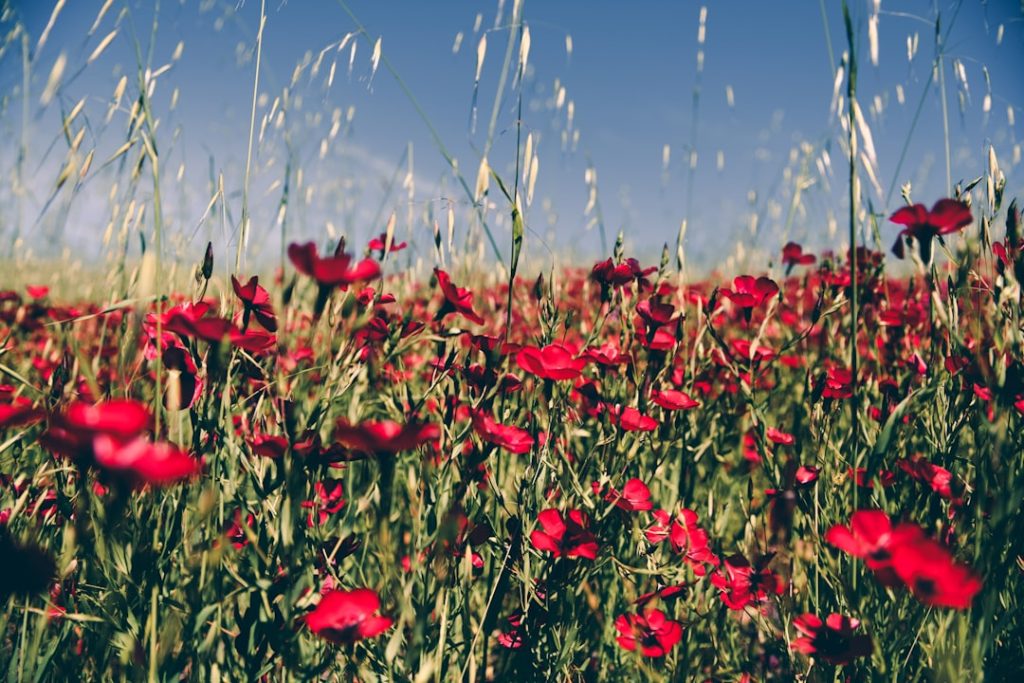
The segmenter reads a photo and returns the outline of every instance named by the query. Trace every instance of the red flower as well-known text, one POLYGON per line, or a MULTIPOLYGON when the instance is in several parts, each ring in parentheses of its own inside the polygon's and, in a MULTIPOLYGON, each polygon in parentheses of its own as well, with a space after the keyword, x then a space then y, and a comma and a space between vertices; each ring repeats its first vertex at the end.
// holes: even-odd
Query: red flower
POLYGON ((411 422, 403 426, 390 420, 374 421, 366 421, 358 425, 351 425, 342 418, 337 422, 334 434, 335 440, 348 448, 369 453, 394 453, 413 449, 440 436, 440 428, 436 425, 411 422))
POLYGON ((380 608, 379 596, 373 590, 366 588, 351 590, 333 590, 324 595, 315 609, 305 617, 305 622, 312 632, 335 644, 351 644, 359 640, 376 637, 392 626, 394 619, 376 614, 380 608))
POLYGON ((640 302, 636 307, 636 311, 651 329, 667 324, 671 321, 675 311, 674 306, 670 304, 651 299, 647 299, 640 302))
MULTIPOLYGON (((387 234, 382 232, 379 236, 371 239, 368 244, 368 248, 372 251, 379 251, 381 256, 384 256, 385 248, 387 241, 387 234)), ((393 240, 387 253, 393 253, 404 249, 408 246, 406 242, 395 242, 393 240)))
POLYGON ((324 525, 332 514, 339 512, 346 504, 344 497, 344 483, 337 479, 331 479, 314 483, 315 500, 303 501, 300 507, 311 510, 307 518, 307 526, 324 525), (314 512, 316 517, 314 522, 314 512))
POLYGON ((473 298, 470 290, 458 287, 453 284, 448 273, 435 267, 434 272, 445 299, 445 303, 437 314, 439 319, 450 313, 457 313, 469 320, 480 325, 484 324, 484 319, 473 310, 472 303, 473 298))
POLYGON ((723 569, 713 573, 710 577, 711 582, 720 592, 720 597, 725 605, 732 610, 741 610, 752 604, 758 604, 767 599, 769 595, 777 595, 782 593, 785 587, 783 580, 766 567, 770 556, 761 559, 753 566, 741 555, 735 555, 725 560, 723 569))
POLYGON ((152 417, 148 408, 140 402, 122 399, 109 401, 94 405, 80 402, 72 403, 58 420, 64 429, 78 433, 91 435, 99 433, 108 434, 125 439, 137 436, 151 427, 152 417))
MULTIPOLYGON (((653 507, 650 490, 642 480, 634 478, 627 481, 621 493, 611 486, 603 497, 606 502, 614 502, 617 507, 627 511, 634 511, 649 510, 653 507)), ((591 485, 595 495, 600 495, 602 487, 599 482, 594 481, 591 485)))
POLYGON ((667 410, 690 410, 700 406, 700 403, 692 398, 684 392, 673 390, 655 390, 651 391, 651 401, 667 410))
POLYGON ((0 404, 0 429, 11 426, 21 426, 31 424, 37 422, 43 418, 44 414, 42 410, 33 407, 31 402, 19 396, 9 404, 0 404))
POLYGON ((595 536, 586 528, 588 521, 584 513, 577 509, 569 510, 567 518, 563 518, 562 513, 556 509, 546 509, 538 514, 537 520, 543 530, 535 529, 530 536, 531 542, 536 549, 549 552, 555 556, 578 557, 594 560, 597 556, 598 546, 595 536))
POLYGON ((242 327, 247 328, 250 315, 254 315, 261 326, 269 332, 275 332, 277 328, 277 323, 267 290, 258 284, 258 276, 251 277, 243 286, 236 277, 231 276, 232 284, 235 294, 243 302, 244 308, 242 327))
POLYGON ((304 244, 289 244, 288 255, 297 271, 312 278, 323 287, 346 286, 356 282, 374 279, 380 275, 380 265, 371 259, 365 259, 353 265, 353 257, 343 251, 344 242, 340 243, 335 256, 320 258, 315 242, 308 242, 304 244))
POLYGON ((823 398, 832 399, 843 399, 850 398, 853 394, 853 375, 850 369, 831 367, 827 369, 823 389, 821 394, 823 398))
POLYGON ((529 452, 533 445, 534 439, 528 431, 511 425, 503 425, 496 422, 492 416, 483 411, 473 411, 472 421, 475 432, 485 441, 505 449, 514 454, 523 454, 529 452))
POLYGON ((613 418, 617 419, 619 426, 625 431, 637 431, 650 432, 657 428, 659 423, 654 419, 648 416, 641 414, 636 408, 628 407, 621 410, 621 414, 616 417, 613 413, 613 418))
POLYGON ((759 307, 769 298, 779 293, 778 285, 772 280, 766 277, 755 278, 751 276, 745 275, 734 278, 733 283, 733 288, 724 288, 720 290, 720 294, 731 301, 735 305, 743 310, 748 318, 752 309, 759 307))
POLYGON ((956 499, 952 491, 953 475, 949 470, 933 464, 923 459, 919 454, 909 458, 900 460, 898 464, 900 468, 914 479, 926 484, 941 497, 951 501, 956 499))
POLYGON ((620 646, 629 651, 635 651, 639 644, 642 656, 649 657, 664 657, 682 638, 682 624, 667 617, 665 613, 658 609, 650 609, 637 614, 623 614, 618 616, 615 622, 616 629, 619 633, 616 639, 620 646))
POLYGON ((859 510, 851 516, 849 527, 838 525, 831 527, 824 536, 825 541, 851 555, 865 560, 866 565, 873 570, 883 570, 889 567, 894 540, 893 527, 887 514, 880 510, 859 510))
POLYGON ((787 276, 795 265, 809 265, 815 263, 816 257, 812 254, 805 254, 801 245, 794 242, 789 242, 783 248, 782 257, 782 261, 786 268, 787 276))
POLYGON ((974 597, 981 589, 982 583, 970 568, 957 563, 945 546, 919 533, 908 541, 893 545, 891 562, 893 570, 921 602, 933 606, 969 609, 974 597))
POLYGON ((592 270, 591 277, 598 282, 605 286, 620 287, 631 282, 635 279, 641 281, 648 275, 656 271, 656 267, 642 269, 635 258, 630 258, 617 265, 610 258, 596 264, 592 270))
POLYGON ((525 346, 517 353, 516 360, 520 368, 532 374, 547 380, 572 380, 580 376, 582 370, 587 364, 587 358, 576 358, 570 349, 560 344, 551 344, 541 348, 530 346, 525 346))
POLYGON ((972 217, 969 207, 963 202, 951 199, 940 199, 933 207, 931 211, 927 211, 924 205, 916 204, 899 209, 890 216, 889 221, 905 226, 900 232, 891 250, 899 259, 904 257, 904 236, 914 238, 918 243, 922 262, 930 265, 932 252, 931 243, 934 237, 955 232, 971 223, 972 217))
POLYGON ((823 622, 818 616, 808 613, 794 619, 793 626, 804 635, 793 641, 792 648, 805 654, 812 655, 834 666, 845 665, 860 657, 869 656, 874 648, 868 635, 854 635, 854 631, 860 626, 860 620, 833 613, 823 622))
POLYGON ((649 542, 657 544, 668 537, 675 552, 682 554, 684 560, 693 570, 696 575, 703 576, 707 573, 706 565, 719 566, 719 560, 709 548, 709 537, 706 531, 698 525, 698 515, 692 510, 683 508, 671 520, 668 511, 658 509, 652 513, 656 521, 644 532, 649 542))
POLYGON ((795 438, 793 435, 773 427, 767 428, 767 436, 769 440, 776 444, 789 446, 795 444, 795 438))
POLYGON ((969 568, 956 562, 946 547, 925 536, 921 528, 909 522, 893 527, 886 513, 876 510, 861 510, 851 516, 851 527, 834 526, 826 533, 825 540, 852 555, 865 559, 868 567, 876 571, 880 580, 889 586, 901 581, 925 604, 962 609, 968 608, 983 583, 969 568))
POLYGON ((158 442, 154 443, 140 437, 124 443, 106 434, 98 434, 93 441, 93 450, 96 465, 104 472, 135 487, 151 484, 155 486, 166 486, 197 475, 203 470, 201 462, 169 443, 158 442))

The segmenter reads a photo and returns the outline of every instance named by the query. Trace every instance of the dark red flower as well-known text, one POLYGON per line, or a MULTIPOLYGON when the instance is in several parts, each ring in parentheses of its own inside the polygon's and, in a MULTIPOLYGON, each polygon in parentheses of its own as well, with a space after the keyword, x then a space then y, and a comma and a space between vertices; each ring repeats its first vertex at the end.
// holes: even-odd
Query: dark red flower
POLYGON ((446 315, 450 313, 457 313, 469 320, 480 325, 484 324, 484 319, 475 312, 472 305, 473 299, 472 292, 467 289, 458 287, 453 284, 448 273, 436 267, 434 272, 445 299, 445 303, 438 313, 438 319, 442 319, 446 315))
POLYGON ((659 423, 655 419, 640 413, 636 408, 630 407, 625 407, 619 415, 612 414, 613 420, 618 422, 619 426, 625 431, 638 431, 649 432, 657 429, 659 423))
POLYGON ((961 609, 968 609, 982 586, 981 580, 970 568, 956 562, 945 546, 919 533, 909 539, 893 545, 891 564, 894 571, 920 601, 928 605, 961 609))
POLYGON ((646 537, 650 543, 659 543, 667 538, 675 552, 682 554, 684 560, 692 569, 697 576, 706 576, 708 565, 718 567, 719 560, 710 549, 708 533, 698 525, 698 514, 692 510, 683 508, 672 518, 668 512, 660 509, 651 513, 655 520, 645 533, 646 537))
POLYGON ((605 286, 620 287, 631 282, 635 279, 642 281, 648 275, 656 271, 656 267, 642 269, 638 261, 634 258, 630 258, 616 265, 610 258, 596 264, 592 270, 591 277, 596 281, 605 286))
POLYGON ((699 407, 700 403, 692 398, 684 392, 673 390, 658 390, 656 389, 651 391, 651 401, 667 410, 675 411, 680 410, 684 411, 693 409, 699 407))
POLYGON ((202 469, 201 462, 169 443, 158 442, 154 443, 144 438, 139 438, 123 443, 106 434, 98 434, 93 441, 95 463, 103 472, 134 487, 139 487, 149 484, 156 486, 166 486, 198 475, 202 469))
POLYGON ((953 475, 949 470, 929 462, 918 454, 909 458, 903 459, 898 462, 900 468, 914 479, 926 484, 941 497, 951 501, 957 499, 952 491, 953 475))
POLYGON ((258 284, 258 276, 253 276, 243 286, 236 277, 231 276, 232 284, 235 294, 243 303, 244 309, 242 327, 247 328, 250 315, 254 315, 257 321, 265 329, 270 332, 275 332, 277 328, 277 323, 267 290, 258 284))
POLYGON ((402 425, 389 420, 375 421, 365 421, 358 425, 349 424, 346 420, 340 419, 335 426, 334 439, 348 448, 369 453, 394 453, 413 449, 440 436, 440 428, 436 425, 412 422, 402 425))
POLYGON ((880 510, 859 510, 850 517, 850 526, 834 525, 826 533, 824 537, 825 541, 851 555, 865 560, 868 567, 876 571, 888 568, 890 564, 892 547, 896 538, 893 534, 893 527, 888 515, 880 510))
POLYGON ((733 283, 733 288, 722 288, 719 293, 739 308, 744 309, 745 315, 749 316, 751 309, 760 307, 769 298, 778 294, 779 290, 778 285, 772 280, 766 277, 755 278, 751 276, 745 275, 734 278, 733 283))
POLYGON ((641 654, 646 657, 663 657, 682 639, 682 623, 671 619, 659 609, 651 609, 635 614, 621 614, 616 618, 615 627, 619 634, 616 639, 620 646, 629 651, 635 651, 639 645, 641 654))
POLYGON ((808 613, 794 619, 793 625, 803 635, 793 641, 792 648, 805 654, 812 655, 834 666, 846 665, 857 658, 869 656, 874 648, 868 635, 854 635, 854 631, 860 626, 859 620, 833 613, 824 622, 816 615, 808 613))
POLYGON ((535 529, 530 536, 532 545, 538 550, 550 552, 555 556, 578 557, 594 560, 597 556, 598 546, 595 536, 586 528, 588 521, 586 515, 578 509, 569 510, 566 518, 558 509, 546 509, 538 514, 537 521, 543 529, 535 529))
POLYGON ((320 257, 315 242, 308 242, 304 244, 290 244, 288 248, 288 256, 298 272, 313 278, 319 284, 324 287, 347 286, 354 283, 374 279, 380 275, 380 265, 372 259, 365 259, 357 263, 353 263, 353 256, 342 251, 331 257, 320 257))
POLYGON ((577 358, 571 350, 562 344, 550 344, 542 348, 531 346, 526 346, 520 349, 516 356, 516 361, 520 368, 543 379, 552 380, 572 380, 580 376, 582 370, 587 364, 587 358, 577 358))
POLYGON ((741 610, 752 604, 756 605, 767 599, 771 595, 781 594, 785 587, 784 581, 766 566, 770 557, 760 558, 753 566, 744 556, 736 554, 724 561, 724 568, 711 574, 710 579, 712 584, 719 589, 722 601, 730 610, 741 610))
MULTIPOLYGON (((368 248, 372 251, 376 251, 380 252, 380 256, 383 257, 387 243, 387 233, 381 233, 379 236, 371 239, 368 244, 368 248)), ((408 247, 407 242, 398 242, 392 241, 389 249, 387 249, 388 253, 392 253, 400 251, 408 247)))
POLYGON ((530 451, 534 443, 534 439, 528 431, 511 425, 505 425, 497 423, 492 416, 481 410, 472 412, 472 421, 474 430, 482 440, 505 449, 514 454, 523 454, 530 451))
POLYGON ((102 433, 125 439, 133 438, 152 427, 152 417, 150 411, 145 405, 137 401, 125 399, 116 399, 93 405, 81 402, 72 403, 57 420, 64 429, 89 436, 102 433))
POLYGON ((22 426, 35 423, 44 418, 44 412, 40 409, 34 408, 31 402, 22 397, 18 397, 9 404, 0 404, 0 428, 22 426))
POLYGON ((783 248, 782 257, 782 261, 786 268, 787 276, 795 265, 809 265, 815 263, 816 257, 812 254, 804 253, 801 245, 794 242, 788 242, 783 248))
POLYGON ((305 617, 305 622, 312 632, 325 639, 338 645, 351 644, 359 640, 376 637, 392 626, 393 622, 392 618, 378 614, 380 603, 377 593, 367 587, 353 590, 335 590, 325 593, 315 609, 305 617))
POLYGON ((969 207, 963 202, 947 198, 939 200, 929 212, 922 203, 900 208, 890 216, 889 221, 905 226, 900 232, 891 250, 899 259, 904 257, 904 236, 914 238, 918 243, 922 261, 930 265, 932 252, 931 243, 934 237, 955 232, 971 223, 973 219, 969 207))
POLYGON ((795 438, 793 435, 773 427, 769 427, 766 432, 767 438, 775 444, 788 446, 795 444, 795 438))
MULTIPOLYGON (((627 481, 621 492, 610 486, 602 498, 607 502, 614 502, 617 507, 627 511, 640 511, 652 509, 651 492, 645 483, 636 477, 627 481)), ((591 484, 595 495, 601 495, 602 487, 600 483, 595 481, 591 484)))

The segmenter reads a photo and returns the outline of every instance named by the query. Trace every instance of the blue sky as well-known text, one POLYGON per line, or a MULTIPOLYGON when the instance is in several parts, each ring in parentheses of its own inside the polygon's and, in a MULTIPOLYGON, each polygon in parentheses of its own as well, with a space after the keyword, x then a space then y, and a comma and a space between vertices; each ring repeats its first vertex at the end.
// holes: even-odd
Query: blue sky
MULTIPOLYGON (((689 216, 688 248, 693 258, 717 263, 739 241, 749 248, 773 249, 781 238, 793 238, 818 246, 840 246, 827 227, 843 220, 846 173, 836 116, 831 110, 835 65, 846 47, 839 2, 614 2, 610 0, 525 0, 522 13, 531 35, 530 67, 523 86, 522 144, 532 132, 539 162, 535 196, 527 211, 529 253, 543 261, 552 252, 596 256, 603 250, 585 178, 588 166, 596 170, 597 198, 609 243, 622 228, 633 250, 651 258, 665 242, 674 243, 681 220, 689 216), (697 113, 692 202, 688 202, 688 160, 692 137, 700 7, 706 6, 706 36, 697 113), (806 152, 805 183, 798 212, 788 210, 806 152), (555 82, 566 89, 564 104, 556 108, 555 82), (822 176, 817 168, 826 152, 832 169, 822 176)), ((330 231, 359 241, 380 230, 391 211, 429 259, 432 220, 443 222, 449 204, 457 211, 457 241, 471 222, 468 202, 406 93, 382 65, 371 78, 372 41, 355 36, 342 52, 329 49, 315 78, 308 65, 291 95, 303 98, 282 130, 271 129, 257 149, 252 183, 253 253, 277 254, 280 239, 274 226, 286 164, 285 130, 311 196, 289 209, 289 237, 325 240, 330 231), (351 106, 355 114, 319 157, 335 109, 345 116, 351 106), (403 186, 412 144, 413 189, 403 186), (325 86, 331 60, 338 64, 330 89, 325 86), (350 75, 350 45, 359 41, 350 75)), ((865 195, 881 213, 900 203, 898 186, 910 180, 917 200, 930 204, 945 193, 946 176, 940 89, 928 85, 935 53, 933 20, 938 12, 949 31, 945 60, 953 181, 983 174, 991 143, 1013 192, 1020 193, 1020 122, 1024 115, 1024 16, 1019 2, 881 1, 878 17, 879 66, 868 60, 868 27, 875 3, 855 0, 851 4, 860 55, 859 99, 872 131, 881 194, 867 187, 865 195), (895 168, 926 85, 920 118, 898 177, 895 168), (963 65, 967 91, 956 77, 956 59, 963 65), (916 55, 908 61, 908 40, 917 34, 916 55)), ((209 172, 224 173, 233 218, 237 222, 247 145, 259 1, 162 0, 152 67, 168 63, 178 41, 185 42, 181 58, 160 78, 153 98, 169 170, 185 167, 181 182, 164 180, 168 219, 181 236, 174 248, 183 255, 208 236, 230 249, 232 230, 199 221, 210 197, 209 172), (179 89, 176 109, 169 109, 173 89, 179 89)), ((500 3, 473 1, 348 0, 349 6, 412 92, 472 187, 475 181, 509 32, 510 0, 500 3), (476 132, 469 127, 477 44, 486 33, 488 46, 479 87, 476 132)), ((93 120, 102 119, 120 73, 129 72, 129 94, 137 93, 132 26, 148 47, 154 2, 116 0, 93 35, 86 35, 103 1, 79 0, 63 8, 44 47, 34 54, 33 92, 42 91, 54 60, 63 52, 72 66, 83 61, 115 26, 119 32, 101 57, 61 88, 50 107, 33 106, 32 149, 41 184, 33 199, 36 216, 63 158, 47 147, 60 133, 58 114, 85 96, 93 120)), ((290 80, 296 65, 356 30, 352 20, 336 0, 268 0, 257 123, 290 80)), ((82 187, 63 213, 50 207, 40 224, 56 223, 60 241, 101 253, 94 236, 108 219, 107 181, 101 176, 82 187)), ((509 85, 498 115, 491 164, 505 179, 514 177, 517 91, 509 85)), ((20 135, 20 54, 9 48, 0 59, 0 91, 6 99, 1 124, 5 134, 20 135)), ((54 3, 49 0, 13 0, 4 27, 21 20, 34 41, 47 25, 54 3)), ((125 140, 123 115, 106 129, 91 123, 86 142, 109 154, 125 140)), ((498 203, 490 222, 507 254, 507 209, 498 203)))

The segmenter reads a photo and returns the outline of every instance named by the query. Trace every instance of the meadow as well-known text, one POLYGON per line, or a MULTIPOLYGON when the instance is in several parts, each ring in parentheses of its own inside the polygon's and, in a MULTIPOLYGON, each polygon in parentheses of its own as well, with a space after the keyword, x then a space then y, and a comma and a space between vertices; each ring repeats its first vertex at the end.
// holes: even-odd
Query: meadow
MULTIPOLYGON (((876 203, 877 157, 858 96, 857 73, 871 58, 874 37, 858 29, 863 3, 832 8, 848 40, 837 60, 833 152, 842 229, 830 240, 788 240, 700 265, 687 258, 687 219, 674 243, 642 248, 627 234, 605 231, 594 177, 588 175, 587 221, 607 254, 545 259, 529 249, 538 144, 523 123, 522 86, 530 61, 529 14, 518 0, 504 7, 507 45, 494 117, 509 115, 510 160, 481 157, 468 178, 451 162, 448 188, 463 202, 408 219, 386 210, 357 237, 340 228, 303 232, 302 168, 286 162, 282 179, 257 197, 249 185, 273 170, 260 146, 288 138, 289 88, 260 102, 260 53, 267 6, 255 35, 246 164, 233 176, 210 173, 208 194, 172 221, 167 150, 176 140, 151 96, 163 72, 138 41, 137 82, 120 81, 103 105, 61 96, 71 68, 60 57, 46 70, 34 62, 65 3, 57 2, 43 36, 29 34, 5 5, 7 59, 14 54, 25 79, 4 98, 4 116, 56 122, 60 155, 36 220, 27 193, 29 140, 6 170, 10 238, 0 293, 0 669, 9 681, 113 680, 606 681, 1015 681, 1024 660, 1024 225, 992 144, 983 167, 937 196, 919 196, 909 182, 888 206, 876 203), (92 195, 105 201, 101 264, 38 256, 29 227, 60 224, 92 195), (272 227, 258 257, 250 234, 272 227)), ((126 30, 130 8, 104 1, 83 48, 89 66, 126 30)), ((381 43, 350 14, 355 29, 330 49, 343 57, 359 41, 372 78, 400 78, 381 43)), ((314 55, 290 81, 328 77, 314 55)), ((788 176, 792 214, 806 212, 796 174, 788 176)), ((407 92, 414 121, 430 124, 410 86, 407 92)), ((941 49, 933 83, 947 103, 941 49)))

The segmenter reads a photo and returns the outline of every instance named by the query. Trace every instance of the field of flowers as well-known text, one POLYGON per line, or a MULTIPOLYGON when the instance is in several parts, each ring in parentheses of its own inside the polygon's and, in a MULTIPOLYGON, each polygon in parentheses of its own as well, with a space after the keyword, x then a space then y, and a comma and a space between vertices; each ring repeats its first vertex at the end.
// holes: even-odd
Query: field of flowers
POLYGON ((1018 209, 998 197, 982 211, 956 199, 903 207, 890 217, 902 229, 895 250, 918 264, 915 275, 889 275, 895 258, 863 247, 853 254, 811 253, 788 243, 777 258, 779 275, 685 282, 664 262, 649 267, 617 251, 595 266, 508 285, 437 268, 428 283, 390 271, 389 256, 406 246, 385 233, 354 255, 344 245, 324 254, 312 243, 289 246, 290 265, 272 281, 214 278, 212 251, 197 267, 197 291, 138 306, 53 301, 44 286, 0 293, 0 427, 3 636, 0 647, 10 681, 54 680, 73 670, 81 678, 233 680, 732 680, 966 680, 1009 677, 1022 661, 1024 374, 1021 325, 1024 249, 1018 209), (948 248, 959 232, 970 236, 963 251, 948 248))
MULTIPOLYGON (((581 235, 600 235, 600 259, 557 252, 538 231, 562 229, 557 210, 533 200, 542 138, 566 170, 581 151, 573 101, 559 77, 539 82, 521 0, 499 1, 493 27, 456 33, 476 43, 468 148, 476 179, 468 179, 381 43, 340 0, 347 34, 302 57, 287 80, 260 79, 267 1, 170 3, 102 0, 87 35, 60 38, 75 3, 39 4, 0 1, 0 127, 19 139, 0 152, 0 673, 5 681, 698 681, 1018 681, 1024 662, 1024 224, 994 148, 1011 150, 1007 174, 1021 167, 1012 100, 1005 100, 1008 129, 984 128, 986 167, 977 178, 953 182, 966 157, 951 144, 949 101, 969 112, 968 67, 946 47, 963 2, 952 2, 925 18, 867 3, 820 3, 833 99, 824 141, 795 143, 763 210, 751 190, 750 249, 688 267, 687 228, 706 236, 720 227, 690 221, 708 7, 699 9, 689 147, 684 145, 686 211, 674 249, 623 233, 607 245, 594 165, 587 161, 581 235), (257 28, 235 51, 252 76, 245 165, 186 156, 177 80, 185 48, 160 42, 188 11, 217 27, 257 16, 257 28), (351 156, 354 105, 331 108, 330 88, 346 61, 353 93, 390 77, 447 164, 438 186, 417 193, 411 140, 386 183, 376 220, 356 221, 373 163, 351 156), (881 15, 934 29, 935 59, 906 80, 921 96, 899 155, 871 137, 890 95, 857 95, 858 58, 876 68, 881 15), (946 188, 921 197, 904 165, 918 123, 932 114, 943 123, 946 188), (476 118, 480 81, 497 83, 492 111, 476 118), (897 157, 887 195, 878 179, 882 154, 897 157), (112 96, 89 80, 100 66, 117 77, 112 96), (840 56, 830 40, 840 9, 847 42, 840 56), (136 55, 127 67, 102 61, 119 47, 136 55), (101 256, 85 267, 71 244, 84 243, 101 256), (774 215, 779 244, 758 223, 759 213, 774 215), (937 94, 940 113, 922 109, 937 94)), ((989 69, 982 65, 987 91, 974 90, 987 126, 993 98, 989 69)), ((663 147, 663 194, 675 193, 670 149, 663 147)), ((203 85, 228 89, 228 76, 206 70, 203 85)), ((908 64, 918 52, 918 32, 907 36, 908 64)))

